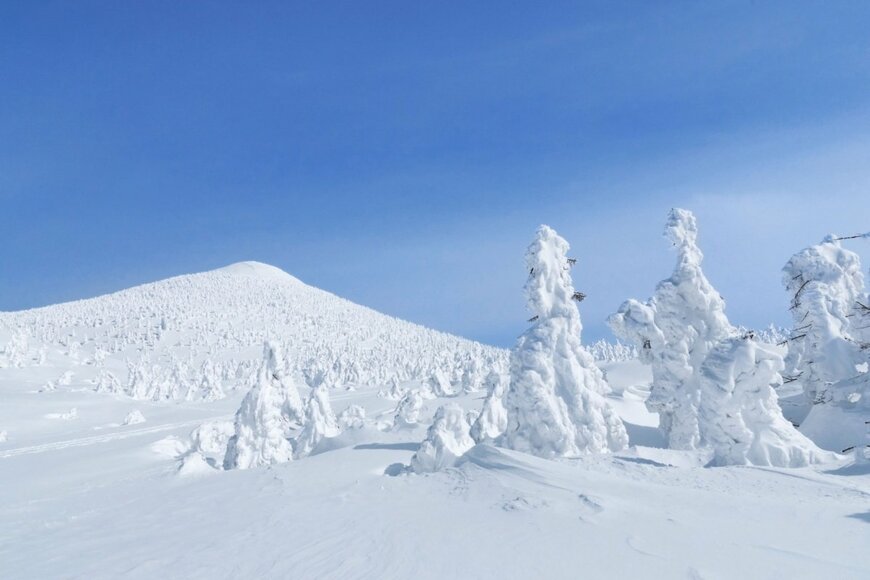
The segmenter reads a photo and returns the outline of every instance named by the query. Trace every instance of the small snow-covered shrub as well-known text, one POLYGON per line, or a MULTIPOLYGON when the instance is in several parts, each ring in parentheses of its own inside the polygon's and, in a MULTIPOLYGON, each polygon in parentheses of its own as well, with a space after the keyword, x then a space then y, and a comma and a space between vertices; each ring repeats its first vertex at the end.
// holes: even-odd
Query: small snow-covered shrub
POLYGON ((426 438, 411 460, 411 469, 417 473, 425 473, 443 470, 454 465, 457 459, 475 445, 469 434, 469 426, 466 420, 465 412, 459 405, 449 404, 439 408, 434 417, 432 425, 429 427, 426 438))
POLYGON ((398 429, 409 428, 413 428, 418 426, 423 407, 423 399, 418 390, 411 390, 406 393, 397 405, 394 417, 394 428, 398 429))
POLYGON ((475 442, 493 441, 503 434, 507 426, 507 412, 505 408, 503 399, 509 378, 494 371, 487 376, 485 383, 488 389, 488 393, 480 413, 472 425, 470 433, 475 442))
POLYGON ((352 429, 362 429, 365 425, 366 415, 365 408, 358 405, 351 405, 338 414, 338 423, 341 430, 352 429))
POLYGON ((312 390, 305 406, 305 423, 294 444, 294 458, 306 457, 312 453, 323 439, 335 437, 342 431, 331 406, 328 389, 323 383, 312 390))
POLYGON ((144 423, 147 422, 141 411, 137 410, 131 410, 125 417, 122 423, 122 425, 126 426, 144 423))

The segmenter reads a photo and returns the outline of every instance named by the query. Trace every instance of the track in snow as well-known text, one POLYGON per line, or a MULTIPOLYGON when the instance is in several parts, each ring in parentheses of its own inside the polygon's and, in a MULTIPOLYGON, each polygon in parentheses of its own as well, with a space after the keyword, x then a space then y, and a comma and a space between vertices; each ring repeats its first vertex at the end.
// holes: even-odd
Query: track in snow
POLYGON ((0 459, 5 459, 22 455, 33 454, 62 450, 66 448, 87 446, 151 434, 163 432, 185 427, 193 427, 209 421, 225 420, 232 419, 234 415, 225 415, 216 417, 198 419, 179 423, 167 424, 106 434, 23 447, 0 451, 0 459))

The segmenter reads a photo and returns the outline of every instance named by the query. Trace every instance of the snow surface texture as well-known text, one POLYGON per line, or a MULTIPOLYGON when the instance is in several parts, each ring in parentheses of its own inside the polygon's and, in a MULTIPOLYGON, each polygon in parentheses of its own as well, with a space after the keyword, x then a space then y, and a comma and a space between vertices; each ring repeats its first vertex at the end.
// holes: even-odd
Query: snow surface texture
MULTIPOLYGON (((95 393, 101 369, 92 350, 101 344, 86 340, 69 356, 66 347, 42 346, 35 330, 0 325, 0 344, 29 344, 6 351, 18 363, 0 368, 0 436, 0 503, 0 577, 52 579, 419 578, 658 578, 863 579, 869 578, 870 464, 863 455, 800 468, 702 467, 713 458, 710 450, 668 450, 657 429, 658 417, 646 408, 651 370, 635 360, 606 363, 611 405, 627 427, 633 447, 627 450, 552 461, 486 444, 473 446, 446 469, 421 475, 406 471, 441 405, 458 405, 462 411, 452 415, 458 439, 486 397, 466 390, 457 371, 452 396, 426 400, 421 396, 435 368, 406 380, 389 370, 383 381, 351 390, 326 389, 343 433, 321 439, 315 452, 303 459, 249 469, 221 471, 229 440, 237 434, 235 415, 249 390, 261 384, 277 391, 292 383, 298 391, 303 423, 310 414, 312 391, 325 383, 292 357, 310 348, 295 342, 304 339, 340 354, 346 337, 329 326, 287 330, 284 319, 258 315, 297 306, 273 303, 269 292, 260 306, 241 283, 238 296, 223 295, 224 310, 189 312, 188 328, 219 327, 226 321, 245 329, 243 343, 218 348, 218 336, 179 334, 103 357, 103 367, 126 385, 124 359, 146 358, 156 364, 171 356, 189 362, 190 344, 199 344, 191 370, 213 355, 216 369, 236 358, 238 376, 221 378, 224 399, 132 399, 125 393, 95 393), (378 395, 397 383, 405 405, 378 395), (124 425, 119 420, 138 410, 148 423, 124 425), (75 421, 47 418, 77 409, 75 421), (271 336, 283 337, 270 352, 262 346, 271 336)), ((277 269, 245 265, 226 272, 234 278, 262 278, 267 285, 297 283, 277 269)), ((282 436, 295 438, 302 428, 281 405, 282 436)), ((106 329, 107 338, 135 336, 138 314, 125 319, 131 326, 106 329)), ((129 304, 131 313, 160 310, 143 299, 129 304)), ((377 334, 377 329, 356 329, 350 316, 345 335, 377 334)), ((103 324, 98 318, 75 329, 76 337, 103 324)), ((488 392, 500 382, 478 368, 488 392)), ((413 360, 395 363, 383 358, 392 370, 416 364, 413 360)), ((392 349, 369 344, 373 352, 392 349)), ((427 349, 407 350, 411 358, 427 349)))
POLYGON ((645 304, 633 299, 626 301, 608 321, 617 336, 638 346, 642 360, 651 365, 653 373, 653 388, 647 403, 650 411, 660 414, 660 427, 668 439, 670 447, 676 449, 695 449, 702 442, 698 416, 700 389, 700 367, 710 350, 720 341, 734 334, 735 330, 725 317, 725 302, 706 278, 701 268, 703 255, 697 244, 698 227, 695 218, 688 210, 672 209, 668 217, 665 234, 677 251, 677 265, 671 277, 659 283, 653 297, 645 304))
POLYGON ((507 425, 498 445, 544 457, 575 457, 582 454, 621 450, 628 444, 628 438, 624 426, 605 398, 610 389, 591 356, 580 344, 581 323, 575 300, 568 258, 569 244, 548 226, 541 226, 526 253, 526 265, 530 275, 524 289, 529 312, 533 315, 533 326, 522 335, 511 353, 510 380, 504 403, 507 413, 507 425))
POLYGON ((826 449, 842 450, 867 444, 867 423, 870 419, 870 377, 867 373, 867 364, 870 358, 870 299, 864 289, 864 280, 858 255, 844 248, 832 235, 819 244, 809 247, 794 255, 783 269, 783 281, 790 298, 794 327, 789 337, 786 376, 802 385, 804 393, 813 406, 800 428, 826 449))

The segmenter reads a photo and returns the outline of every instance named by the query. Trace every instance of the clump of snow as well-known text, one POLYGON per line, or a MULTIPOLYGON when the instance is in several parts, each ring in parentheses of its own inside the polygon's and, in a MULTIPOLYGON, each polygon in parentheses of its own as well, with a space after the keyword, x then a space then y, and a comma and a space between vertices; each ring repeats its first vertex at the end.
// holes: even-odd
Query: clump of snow
POLYGON ((419 425, 420 416, 423 410, 423 398, 418 390, 409 390, 397 404, 394 417, 394 428, 399 429, 414 428, 419 425))
POLYGON ((61 413, 50 413, 45 415, 46 418, 52 419, 69 420, 73 420, 78 418, 78 413, 77 408, 71 408, 69 411, 61 413))
POLYGON ((510 378, 494 371, 487 376, 485 381, 488 391, 481 410, 476 419, 472 424, 470 434, 474 441, 478 443, 494 440, 504 433, 507 426, 507 411, 504 405, 504 395, 510 378))
POLYGON ((264 362, 258 374, 257 382, 245 397, 235 417, 234 434, 229 440, 223 464, 225 469, 244 469, 286 462, 293 460, 293 448, 287 437, 287 431, 297 412, 296 405, 298 394, 294 385, 287 378, 279 376, 277 369, 280 359, 277 346, 268 341, 264 346, 264 362))
POLYGON ((301 458, 306 457, 314 451, 322 440, 335 437, 340 434, 341 429, 331 406, 328 388, 322 384, 312 390, 305 406, 305 421, 301 431, 295 440, 294 451, 294 458, 301 458))
POLYGON ((625 448, 629 440, 621 420, 604 398, 610 391, 602 373, 580 342, 582 326, 576 303, 568 258, 569 244, 548 226, 541 226, 526 253, 526 264, 529 274, 525 289, 528 310, 533 316, 534 325, 522 335, 511 353, 510 380, 504 403, 507 413, 506 431, 499 440, 499 445, 545 457, 572 457, 591 452, 615 451, 625 448))
POLYGON ((701 391, 699 415, 703 441, 712 447, 714 454, 711 463, 715 465, 746 465, 788 467, 800 467, 834 457, 819 450, 816 445, 795 429, 782 415, 773 386, 781 384, 780 372, 784 365, 782 357, 772 346, 759 343, 750 338, 735 337, 720 342, 709 354, 701 367, 701 391))
POLYGON ((453 466, 458 458, 474 446, 475 442, 471 439, 465 412, 461 407, 455 404, 447 404, 438 409, 428 430, 426 438, 411 459, 411 469, 417 473, 425 473, 439 471, 453 466))
POLYGON ((0 443, 6 442, 8 439, 8 432, 5 430, 0 430, 0 443))
POLYGON ((141 411, 137 410, 131 410, 125 417, 122 423, 124 426, 131 425, 140 424, 147 422, 141 411))
POLYGON ((176 459, 180 457, 191 450, 190 442, 176 436, 168 436, 152 443, 150 447, 153 452, 165 457, 176 459))
POLYGON ((200 425, 190 433, 191 448, 197 450, 207 457, 215 457, 220 456, 221 461, 231 437, 235 434, 234 423, 231 421, 209 421, 200 425))
POLYGON ((703 255, 697 244, 698 229, 694 215, 687 210, 672 209, 664 232, 678 252, 677 265, 671 277, 659 283, 653 297, 645 303, 632 299, 625 302, 607 321, 618 338, 634 343, 640 349, 640 360, 652 366, 653 380, 650 395, 646 403, 649 410, 658 413, 661 429, 667 438, 669 447, 676 449, 695 449, 701 441, 698 411, 700 392, 700 367, 709 352, 719 341, 734 335, 735 331, 726 318, 724 301, 705 276, 701 267, 703 255))
POLYGON ((365 425, 366 415, 365 408, 359 405, 350 405, 339 414, 337 419, 340 430, 355 429, 362 429, 365 425))
POLYGON ((180 477, 191 478, 211 474, 217 471, 215 467, 210 463, 202 453, 194 451, 185 454, 179 458, 177 473, 180 477))

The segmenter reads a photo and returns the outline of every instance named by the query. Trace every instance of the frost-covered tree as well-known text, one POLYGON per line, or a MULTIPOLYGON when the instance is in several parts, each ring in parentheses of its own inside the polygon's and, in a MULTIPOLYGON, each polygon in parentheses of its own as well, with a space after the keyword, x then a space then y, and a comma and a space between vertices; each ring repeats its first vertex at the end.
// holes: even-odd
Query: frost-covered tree
POLYGON ((507 424, 505 432, 499 439, 499 445, 545 457, 571 457, 587 453, 620 450, 627 445, 628 439, 623 423, 604 398, 611 390, 591 356, 580 344, 582 326, 575 300, 578 296, 573 287, 568 256, 569 244, 551 228, 545 225, 540 227, 525 256, 529 276, 524 289, 528 308, 533 317, 533 324, 519 339, 511 353, 510 366, 510 382, 505 397, 507 424))
POLYGON ((357 405, 350 405, 338 415, 338 425, 341 430, 354 429, 361 429, 365 426, 366 416, 366 412, 364 407, 357 405))
POLYGON ((784 365, 782 357, 773 346, 757 342, 749 337, 734 337, 722 341, 708 354, 701 368, 700 381, 701 390, 699 416, 702 436, 705 443, 713 448, 714 455, 711 463, 715 465, 746 465, 788 467, 799 467, 823 460, 831 455, 823 452, 784 418, 773 387, 782 383, 780 373, 784 365))
POLYGON ((395 411, 394 420, 394 429, 414 428, 418 426, 423 407, 423 398, 418 390, 409 390, 398 403, 395 411))
POLYGON ((445 374, 441 369, 436 369, 428 381, 428 388, 435 397, 453 397, 457 394, 452 384, 445 374))
POLYGON ((123 392, 120 382, 114 374, 104 369, 102 369, 99 374, 95 390, 98 393, 113 394, 119 394, 123 392))
POLYGON ((293 460, 293 448, 287 437, 288 428, 295 417, 293 409, 299 396, 294 386, 285 378, 278 375, 277 367, 280 357, 277 345, 268 341, 264 347, 264 363, 259 369, 257 383, 246 395, 236 415, 234 425, 234 433, 228 442, 224 462, 224 469, 243 469, 286 462, 293 460))
POLYGON ((504 395, 508 381, 505 376, 495 371, 491 371, 485 381, 488 391, 480 413, 472 425, 470 433, 475 442, 492 441, 504 433, 507 425, 507 412, 504 406, 504 395))
POLYGON ((863 324, 853 325, 852 320, 863 323, 862 306, 868 306, 864 289, 864 280, 858 255, 844 248, 834 236, 828 236, 819 244, 811 246, 792 256, 783 269, 783 282, 791 300, 790 308, 794 327, 788 341, 787 374, 800 382, 808 399, 816 404, 831 401, 833 394, 828 387, 832 384, 856 374, 855 365, 864 362, 867 357, 862 351, 863 324))
POLYGON ((801 431, 823 447, 838 451, 866 445, 866 430, 870 420, 870 375, 867 371, 870 363, 870 298, 865 291, 863 273, 858 255, 842 247, 839 237, 827 236, 821 243, 809 247, 794 255, 783 269, 783 281, 791 299, 791 310, 794 326, 788 344, 785 375, 792 381, 799 381, 812 408, 801 424, 801 431))
POLYGON ((633 299, 626 301, 607 321, 618 338, 635 343, 639 351, 640 360, 652 366, 653 380, 650 395, 646 403, 648 409, 659 414, 660 426, 668 441, 669 447, 676 449, 695 449, 701 442, 698 414, 700 391, 700 367, 710 350, 720 341, 736 333, 725 315, 725 302, 704 275, 701 266, 703 255, 697 244, 698 229, 694 214, 684 209, 671 209, 664 232, 678 253, 677 265, 671 277, 658 283, 654 296, 646 304, 633 299))
POLYGON ((411 459, 411 469, 417 473, 425 473, 437 471, 453 466, 458 458, 475 445, 470 435, 465 412, 459 405, 449 404, 438 409, 428 430, 426 438, 411 459))
POLYGON ((337 436, 341 431, 338 421, 331 406, 328 387, 322 383, 312 390, 305 406, 305 423, 294 444, 294 458, 301 458, 306 457, 312 453, 323 439, 337 436))
POLYGON ((127 414, 122 422, 122 425, 126 426, 144 423, 146 420, 143 414, 138 410, 132 410, 127 414))

